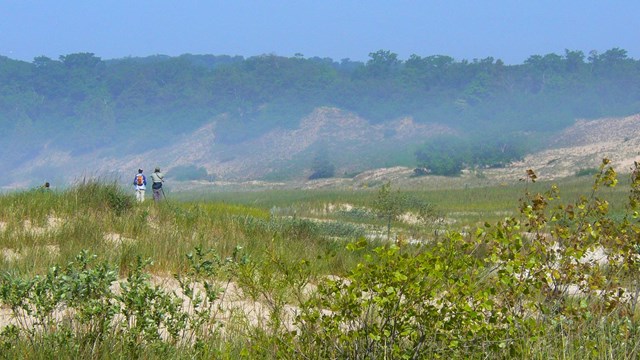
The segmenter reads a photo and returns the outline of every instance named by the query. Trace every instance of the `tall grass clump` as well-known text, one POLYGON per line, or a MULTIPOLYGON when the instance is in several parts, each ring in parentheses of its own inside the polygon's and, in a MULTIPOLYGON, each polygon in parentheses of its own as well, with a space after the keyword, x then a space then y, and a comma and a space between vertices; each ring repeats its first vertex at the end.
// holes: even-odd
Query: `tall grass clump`
POLYGON ((107 209, 114 212, 117 215, 121 215, 132 208, 134 203, 134 198, 115 182, 111 183, 107 183, 95 180, 84 180, 68 190, 68 195, 74 198, 76 205, 82 204, 82 207, 97 209, 107 209))

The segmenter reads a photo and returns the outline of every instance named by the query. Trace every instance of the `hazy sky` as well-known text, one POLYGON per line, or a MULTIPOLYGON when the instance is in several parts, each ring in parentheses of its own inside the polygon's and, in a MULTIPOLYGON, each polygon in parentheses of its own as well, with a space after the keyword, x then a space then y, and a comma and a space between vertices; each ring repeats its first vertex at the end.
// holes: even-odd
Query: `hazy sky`
POLYGON ((449 55, 458 60, 492 56, 511 64, 521 63, 532 54, 564 53, 564 49, 602 52, 615 47, 626 49, 630 57, 640 59, 640 1, 636 0, 511 0, 412 1, 352 0, 233 0, 225 1, 167 0, 104 0, 0 0, 0 54, 15 59, 30 61, 36 56, 43 55, 56 59, 61 55, 79 52, 91 52, 104 59, 161 54, 175 56, 183 53, 250 56, 271 53, 284 56, 300 53, 307 57, 318 56, 339 59, 367 60, 370 52, 389 49, 405 61, 410 55, 449 55))

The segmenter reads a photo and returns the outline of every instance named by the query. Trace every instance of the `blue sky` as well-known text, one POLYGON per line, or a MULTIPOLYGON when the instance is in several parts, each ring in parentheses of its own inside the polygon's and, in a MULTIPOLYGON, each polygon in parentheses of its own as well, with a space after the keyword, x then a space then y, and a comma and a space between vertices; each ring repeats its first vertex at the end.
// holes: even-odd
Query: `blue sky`
POLYGON ((640 28, 637 17, 640 12, 640 1, 542 0, 426 1, 338 0, 256 1, 242 0, 227 1, 165 0, 141 1, 0 0, 0 54, 15 59, 30 61, 36 56, 44 55, 53 58, 76 52, 91 52, 105 59, 162 54, 174 56, 186 53, 251 56, 270 53, 285 56, 301 53, 306 57, 329 57, 337 61, 344 58, 366 61, 370 52, 389 49, 405 61, 410 55, 449 55, 458 60, 492 56, 511 64, 521 63, 531 55, 552 53, 563 54, 565 49, 602 52, 615 47, 626 49, 630 57, 640 59, 640 28))

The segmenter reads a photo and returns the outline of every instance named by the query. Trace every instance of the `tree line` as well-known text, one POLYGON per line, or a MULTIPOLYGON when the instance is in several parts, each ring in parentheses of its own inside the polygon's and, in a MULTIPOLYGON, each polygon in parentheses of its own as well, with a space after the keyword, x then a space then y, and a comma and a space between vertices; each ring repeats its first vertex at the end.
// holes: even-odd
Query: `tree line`
POLYGON ((273 129, 295 127, 302 116, 317 106, 333 106, 353 112, 374 123, 411 115, 415 121, 443 123, 463 133, 523 134, 556 131, 571 124, 574 119, 624 115, 640 112, 640 61, 630 58, 624 49, 614 48, 601 53, 566 49, 564 54, 531 55, 523 64, 508 65, 493 57, 460 61, 445 55, 411 56, 405 61, 389 50, 373 51, 365 62, 314 57, 306 59, 301 53, 289 58, 270 54, 249 57, 218 55, 155 56, 105 60, 89 52, 64 55, 55 60, 41 55, 29 63, 0 56, 0 142, 6 150, 0 157, 0 165, 12 166, 36 155, 47 143, 78 154, 117 145, 122 153, 159 147, 170 142, 179 134, 191 131, 208 121, 217 120, 217 140, 224 143, 241 142, 273 129))

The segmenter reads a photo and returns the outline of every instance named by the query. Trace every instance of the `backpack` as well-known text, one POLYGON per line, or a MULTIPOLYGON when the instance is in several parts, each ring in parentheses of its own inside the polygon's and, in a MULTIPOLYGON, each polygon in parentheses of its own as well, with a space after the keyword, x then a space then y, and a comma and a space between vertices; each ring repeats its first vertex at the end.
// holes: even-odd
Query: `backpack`
POLYGON ((144 183, 144 178, 142 174, 138 174, 137 176, 136 174, 136 182, 138 186, 142 186, 144 183))

